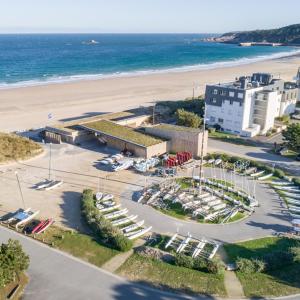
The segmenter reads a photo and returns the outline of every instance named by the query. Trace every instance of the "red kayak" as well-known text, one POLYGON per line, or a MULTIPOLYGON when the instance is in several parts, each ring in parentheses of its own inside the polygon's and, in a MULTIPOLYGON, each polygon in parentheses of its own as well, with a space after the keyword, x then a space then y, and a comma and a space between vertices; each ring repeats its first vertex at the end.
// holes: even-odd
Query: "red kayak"
POLYGON ((48 219, 45 221, 43 221, 43 224, 34 232, 37 234, 39 234, 43 232, 50 226, 54 223, 54 220, 52 219, 48 219))
POLYGON ((47 220, 43 220, 45 221, 41 221, 32 229, 31 233, 33 234, 36 233, 38 229, 44 225, 47 220))

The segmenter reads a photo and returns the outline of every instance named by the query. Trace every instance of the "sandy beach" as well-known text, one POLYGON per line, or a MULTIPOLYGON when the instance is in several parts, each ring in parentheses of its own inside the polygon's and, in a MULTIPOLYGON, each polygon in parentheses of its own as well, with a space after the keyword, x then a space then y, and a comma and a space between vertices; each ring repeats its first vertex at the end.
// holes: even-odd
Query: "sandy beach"
POLYGON ((300 65, 300 56, 294 56, 245 65, 208 70, 191 71, 128 77, 110 78, 104 79, 35 86, 0 90, 0 131, 24 130, 61 122, 70 118, 92 115, 96 113, 104 113, 121 111, 143 105, 150 105, 157 101, 182 99, 192 96, 193 86, 196 86, 195 95, 203 94, 206 84, 234 80, 235 77, 256 72, 270 72, 286 80, 292 80, 296 74, 297 70, 300 65), (52 113, 53 118, 48 120, 48 113, 52 113))

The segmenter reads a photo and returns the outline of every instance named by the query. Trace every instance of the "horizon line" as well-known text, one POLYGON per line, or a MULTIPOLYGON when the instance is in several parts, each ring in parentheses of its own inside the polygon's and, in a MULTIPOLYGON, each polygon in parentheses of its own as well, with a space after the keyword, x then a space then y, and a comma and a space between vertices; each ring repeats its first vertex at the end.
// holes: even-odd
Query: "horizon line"
POLYGON ((121 34, 127 35, 131 35, 129 34, 135 35, 144 34, 142 35, 150 34, 148 35, 155 34, 175 34, 208 34, 206 35, 212 34, 210 35, 215 34, 215 35, 219 34, 223 34, 224 33, 212 32, 0 32, 0 35, 14 35, 19 34, 17 35, 22 35, 33 34, 31 35, 38 34, 42 35, 53 34, 71 34, 69 35, 76 34, 104 34, 111 35, 116 34, 123 35, 121 34))

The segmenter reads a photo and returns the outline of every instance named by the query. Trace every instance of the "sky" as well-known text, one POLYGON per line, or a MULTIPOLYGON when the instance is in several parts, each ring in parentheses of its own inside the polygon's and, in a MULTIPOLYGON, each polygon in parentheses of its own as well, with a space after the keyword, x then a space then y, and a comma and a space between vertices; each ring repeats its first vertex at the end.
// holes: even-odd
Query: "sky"
POLYGON ((194 0, 0 0, 0 33, 104 33, 222 33, 230 31, 275 28, 300 22, 300 0, 194 0))

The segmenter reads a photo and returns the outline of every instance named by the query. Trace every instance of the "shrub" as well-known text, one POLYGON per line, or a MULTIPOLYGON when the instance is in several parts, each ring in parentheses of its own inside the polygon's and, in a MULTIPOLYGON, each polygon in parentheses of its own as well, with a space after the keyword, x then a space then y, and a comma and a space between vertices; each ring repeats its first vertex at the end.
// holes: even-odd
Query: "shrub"
POLYGON ((252 259, 240 258, 240 256, 237 260, 237 267, 240 272, 247 274, 263 272, 265 269, 265 262, 261 260, 257 259, 252 259))
POLYGON ((266 267, 266 265, 264 261, 262 260, 256 259, 254 259, 252 260, 255 267, 255 272, 260 273, 264 271, 266 267))
POLYGON ((194 261, 192 257, 184 254, 177 254, 175 257, 175 263, 178 267, 179 266, 187 268, 192 269, 194 265, 194 261))
POLYGON ((93 191, 89 189, 87 189, 82 192, 81 210, 84 217, 87 223, 96 234, 99 235, 103 242, 117 250, 122 251, 127 251, 132 248, 133 242, 124 236, 121 231, 117 228, 111 225, 111 223, 103 217, 103 216, 95 206, 95 201, 93 191))
POLYGON ((196 257, 198 258, 194 259, 194 264, 193 268, 196 270, 203 271, 208 271, 207 268, 207 260, 201 257, 196 257))
POLYGON ((124 252, 128 251, 133 247, 133 243, 132 240, 130 240, 123 235, 121 234, 119 234, 115 236, 112 242, 113 242, 114 248, 120 251, 124 252))
POLYGON ((208 260, 207 263, 207 269, 209 273, 216 274, 220 274, 224 273, 225 269, 225 267, 221 260, 217 259, 213 259, 215 260, 208 260))
POLYGON ((178 109, 176 113, 177 123, 178 125, 195 128, 199 128, 202 122, 202 120, 199 116, 192 112, 185 111, 184 109, 178 109))
POLYGON ((293 261, 297 263, 300 263, 300 246, 298 247, 294 247, 290 248, 290 252, 292 253, 293 257, 293 261))
POLYGON ((0 289, 11 282, 15 280, 16 276, 17 276, 22 272, 28 269, 29 265, 29 255, 25 254, 19 241, 8 239, 8 243, 4 244, 4 243, 0 245, 0 289))
POLYGON ((275 176, 282 179, 285 177, 285 173, 281 170, 279 169, 275 169, 274 173, 274 177, 275 176))

